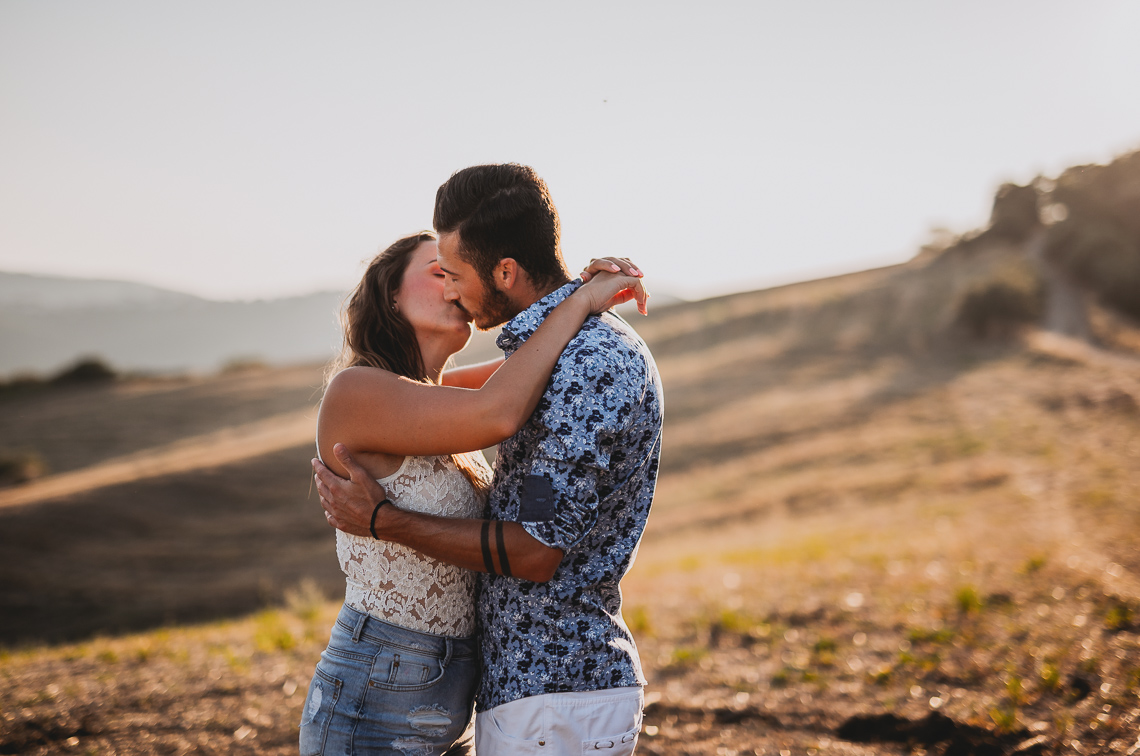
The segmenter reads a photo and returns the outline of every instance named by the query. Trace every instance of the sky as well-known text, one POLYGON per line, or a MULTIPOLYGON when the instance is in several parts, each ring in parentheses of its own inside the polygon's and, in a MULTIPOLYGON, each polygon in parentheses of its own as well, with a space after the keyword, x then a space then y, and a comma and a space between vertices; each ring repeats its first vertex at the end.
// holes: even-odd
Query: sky
POLYGON ((628 255, 649 273, 650 288, 690 300, 897 262, 910 258, 938 226, 959 232, 985 224, 996 187, 1140 148, 1139 2, 1032 0, 789 0, 785 2, 382 2, 264 0, 172 2, 0 0, 0 270, 138 281, 218 299, 270 298, 353 286, 369 257, 403 234, 430 227, 435 189, 456 169, 485 162, 532 164, 548 183, 562 219, 564 256, 574 272, 596 255, 628 255))

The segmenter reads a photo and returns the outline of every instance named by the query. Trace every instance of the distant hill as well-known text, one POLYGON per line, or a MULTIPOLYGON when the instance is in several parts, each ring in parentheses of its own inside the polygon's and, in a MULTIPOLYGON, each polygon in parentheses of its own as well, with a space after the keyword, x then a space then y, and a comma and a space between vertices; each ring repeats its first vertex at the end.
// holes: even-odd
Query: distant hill
MULTIPOLYGON (((302 296, 260 301, 217 301, 138 283, 0 272, 0 378, 23 372, 52 373, 84 356, 97 356, 118 370, 212 372, 234 360, 257 360, 275 365, 329 360, 340 348, 341 334, 337 316, 346 292, 323 292, 302 296)), ((467 349, 458 357, 461 364, 490 359, 500 354, 494 343, 496 332, 476 333, 467 349)), ((654 310, 681 300, 658 291, 652 302, 654 310)), ((637 324, 633 306, 618 308, 637 324)))
POLYGON ((327 359, 338 348, 340 337, 336 314, 345 293, 329 292, 265 301, 214 301, 138 283, 5 273, 0 273, 0 374, 54 371, 83 355, 97 355, 119 370, 212 371, 234 359, 254 359, 275 364, 327 359))

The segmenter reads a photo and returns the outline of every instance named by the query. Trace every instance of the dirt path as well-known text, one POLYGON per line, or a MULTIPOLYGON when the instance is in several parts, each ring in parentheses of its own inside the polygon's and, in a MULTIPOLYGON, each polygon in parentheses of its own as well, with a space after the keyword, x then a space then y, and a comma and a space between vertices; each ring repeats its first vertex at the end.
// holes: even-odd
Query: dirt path
POLYGON ((17 488, 0 491, 0 508, 26 505, 118 484, 223 465, 268 454, 312 442, 315 436, 315 409, 309 408, 184 439, 168 445, 113 459, 78 470, 47 477, 17 488))

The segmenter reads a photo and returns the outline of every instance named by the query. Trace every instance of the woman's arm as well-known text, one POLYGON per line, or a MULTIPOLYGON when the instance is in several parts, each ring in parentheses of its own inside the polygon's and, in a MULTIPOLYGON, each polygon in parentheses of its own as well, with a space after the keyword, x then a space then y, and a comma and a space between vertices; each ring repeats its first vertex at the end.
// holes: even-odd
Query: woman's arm
POLYGON ((611 307, 614 302, 636 299, 643 308, 646 293, 639 277, 599 272, 554 309, 529 339, 477 390, 447 386, 425 385, 378 369, 363 367, 348 368, 334 377, 325 393, 318 419, 318 435, 322 447, 341 442, 354 451, 368 451, 394 455, 433 455, 472 451, 492 446, 517 432, 533 411, 562 351, 578 331, 587 316, 611 307))
POLYGON ((488 379, 506 360, 503 356, 489 361, 445 370, 441 377, 441 385, 473 389, 480 389, 488 379))

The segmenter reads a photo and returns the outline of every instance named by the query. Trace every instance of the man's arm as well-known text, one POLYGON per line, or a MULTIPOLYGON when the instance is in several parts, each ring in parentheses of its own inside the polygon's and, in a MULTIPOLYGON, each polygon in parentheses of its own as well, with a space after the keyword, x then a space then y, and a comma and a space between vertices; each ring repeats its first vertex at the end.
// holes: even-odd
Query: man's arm
POLYGON ((543 545, 515 522, 449 518, 402 510, 388 503, 376 509, 376 504, 386 498, 383 488, 352 457, 343 444, 336 444, 333 451, 338 460, 350 474, 350 479, 339 478, 316 458, 312 461, 321 502, 330 525, 351 534, 367 537, 374 535, 382 540, 398 543, 435 559, 474 571, 506 575, 537 582, 550 581, 561 562, 563 551, 543 545))

